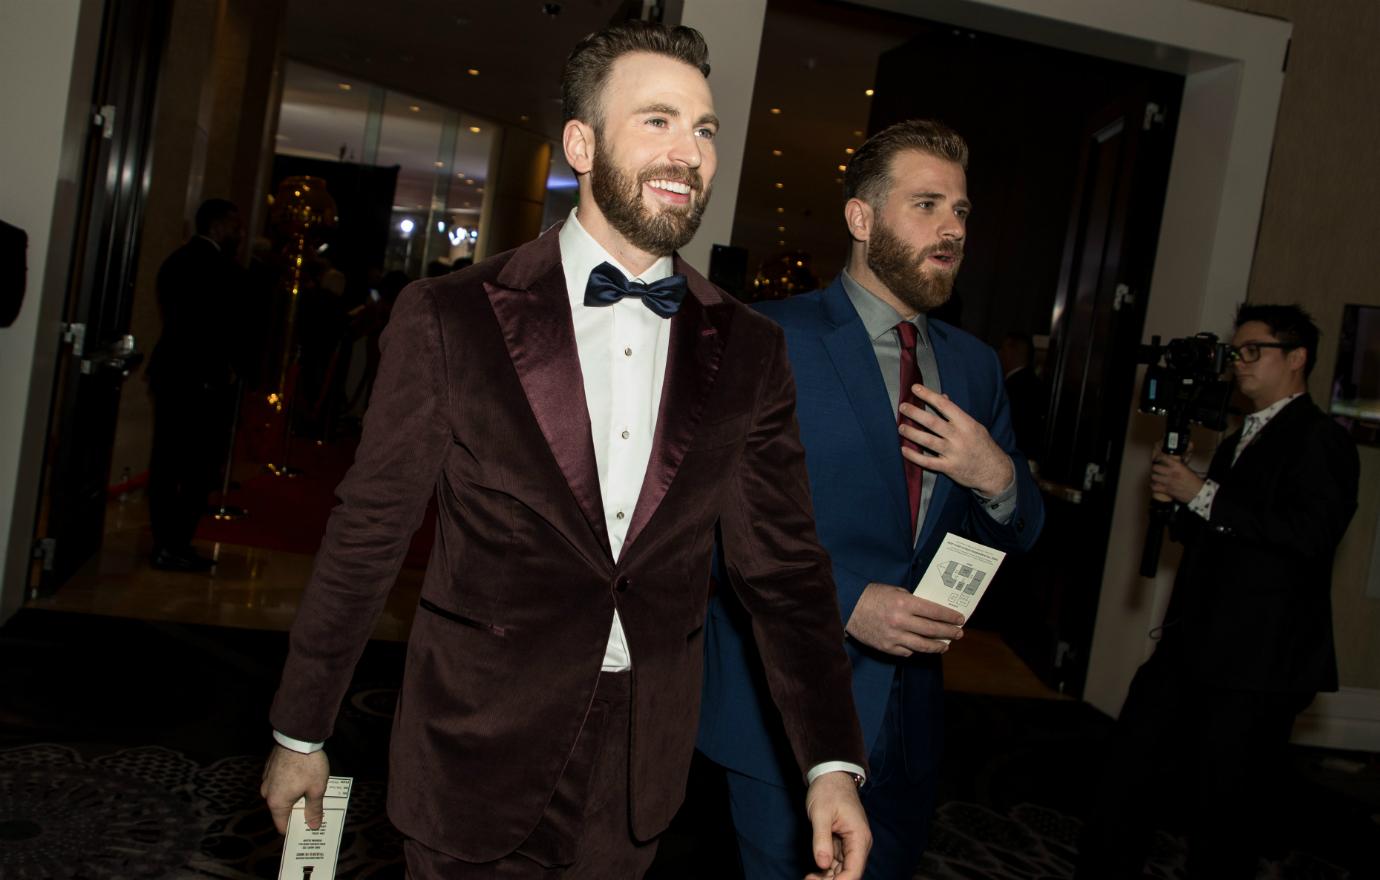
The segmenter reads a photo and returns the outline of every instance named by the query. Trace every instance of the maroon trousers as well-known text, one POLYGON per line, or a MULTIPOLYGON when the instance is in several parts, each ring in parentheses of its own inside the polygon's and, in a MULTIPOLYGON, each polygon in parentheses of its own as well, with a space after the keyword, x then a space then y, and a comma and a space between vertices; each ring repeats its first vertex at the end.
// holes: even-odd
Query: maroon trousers
POLYGON ((556 790, 535 829, 516 851, 495 861, 480 863, 463 862, 408 838, 404 845, 409 880, 539 880, 636 880, 644 875, 656 853, 657 841, 639 842, 631 834, 629 805, 630 673, 601 673, 591 708, 556 790))

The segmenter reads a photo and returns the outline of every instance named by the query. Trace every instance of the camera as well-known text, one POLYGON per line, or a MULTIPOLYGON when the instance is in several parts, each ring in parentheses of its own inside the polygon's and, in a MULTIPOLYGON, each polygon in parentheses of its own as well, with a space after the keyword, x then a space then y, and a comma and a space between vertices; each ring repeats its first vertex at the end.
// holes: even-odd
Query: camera
MULTIPOLYGON (((1227 412, 1233 384, 1221 377, 1230 359, 1231 348, 1212 333, 1199 333, 1193 336, 1173 339, 1162 345, 1159 336, 1153 336, 1150 344, 1141 346, 1137 362, 1149 365, 1140 391, 1140 412, 1166 417, 1166 426, 1161 448, 1167 454, 1181 457, 1187 452, 1191 424, 1198 424, 1213 430, 1225 430, 1227 423, 1227 412)), ((1154 577, 1157 570, 1163 531, 1173 512, 1172 498, 1156 495, 1152 499, 1140 571, 1144 577, 1154 577)))
POLYGON ((1189 424, 1199 424, 1214 430, 1225 430, 1227 410, 1232 391, 1232 383, 1221 378, 1229 361, 1230 346, 1220 342, 1214 333, 1200 333, 1195 336, 1173 339, 1162 345, 1158 336, 1153 336, 1150 344, 1141 346, 1138 362, 1149 364, 1141 390, 1139 410, 1144 413, 1163 416, 1168 419, 1163 448, 1169 454, 1182 455, 1187 446, 1189 424))

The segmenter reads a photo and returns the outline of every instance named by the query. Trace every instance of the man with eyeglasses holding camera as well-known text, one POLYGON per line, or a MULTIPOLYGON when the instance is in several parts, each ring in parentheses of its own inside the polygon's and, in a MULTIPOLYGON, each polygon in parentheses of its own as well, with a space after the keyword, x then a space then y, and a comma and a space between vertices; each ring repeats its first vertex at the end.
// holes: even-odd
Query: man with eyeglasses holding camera
POLYGON ((1185 548, 1156 650, 1136 674, 1108 746, 1107 760, 1081 844, 1079 878, 1139 878, 1155 825, 1149 812, 1161 795, 1187 812, 1189 878, 1255 878, 1257 845, 1294 719, 1320 691, 1337 690, 1330 596, 1334 553, 1357 506, 1359 465, 1356 447, 1345 431, 1314 404, 1305 384, 1316 362, 1319 330, 1298 305, 1242 305, 1237 312, 1231 355, 1235 385, 1250 407, 1243 426, 1220 442, 1206 476, 1198 475, 1181 459, 1156 450, 1150 488, 1177 502, 1171 533, 1185 548))

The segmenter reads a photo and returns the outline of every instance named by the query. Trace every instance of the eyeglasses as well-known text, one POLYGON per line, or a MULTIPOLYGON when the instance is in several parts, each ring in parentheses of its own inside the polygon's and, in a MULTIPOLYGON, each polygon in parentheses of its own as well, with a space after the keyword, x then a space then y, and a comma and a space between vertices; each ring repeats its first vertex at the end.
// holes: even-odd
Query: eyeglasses
POLYGON ((1283 351, 1288 351, 1300 347, 1296 344, 1275 342, 1251 342, 1229 349, 1228 358, 1233 363, 1253 363, 1259 360, 1263 349, 1270 348, 1279 349, 1283 351))

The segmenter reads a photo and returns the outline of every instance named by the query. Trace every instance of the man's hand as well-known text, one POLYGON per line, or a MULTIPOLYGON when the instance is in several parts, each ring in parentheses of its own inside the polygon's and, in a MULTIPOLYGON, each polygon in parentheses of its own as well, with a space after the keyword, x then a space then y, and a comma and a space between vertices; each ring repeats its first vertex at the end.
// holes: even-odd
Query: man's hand
POLYGON ((929 455, 902 446, 902 453, 909 461, 924 468, 948 476, 961 486, 975 490, 988 497, 996 497, 1010 486, 1015 477, 1014 463, 1011 458, 991 437, 985 426, 975 420, 950 400, 947 395, 938 394, 922 385, 911 386, 917 397, 936 412, 907 403, 900 405, 900 413, 916 425, 903 423, 898 427, 901 435, 933 453, 929 455))
POLYGON ((943 653, 950 647, 944 640, 962 638, 965 619, 959 612, 916 596, 900 587, 870 582, 859 598, 845 628, 847 634, 869 646, 894 656, 905 657, 915 653, 943 653))
POLYGON ((812 845, 815 862, 821 871, 807 875, 806 880, 861 880, 872 837, 853 777, 847 773, 835 771, 821 774, 810 784, 806 798, 806 810, 813 830, 812 845))
POLYGON ((1188 503, 1198 494, 1205 482, 1203 478, 1190 469, 1184 459, 1166 453, 1157 447, 1152 462, 1150 484, 1153 492, 1165 495, 1181 503, 1188 503))
POLYGON ((306 796, 305 814, 308 828, 319 829, 323 814, 323 800, 329 776, 329 762, 323 750, 307 754, 289 750, 276 743, 265 765, 260 795, 266 800, 275 825, 280 835, 285 833, 292 808, 300 797, 306 796))

